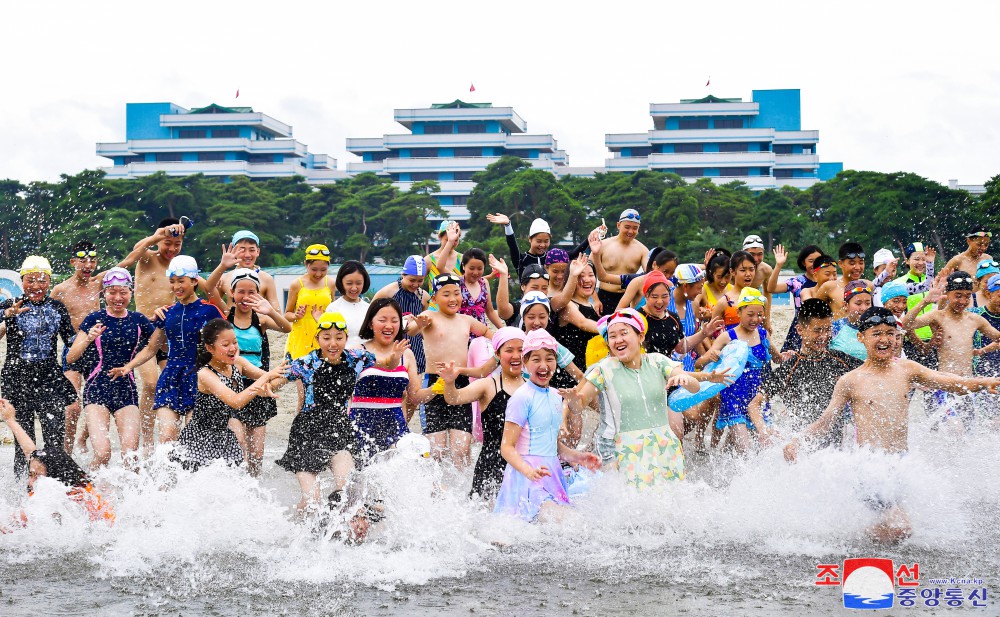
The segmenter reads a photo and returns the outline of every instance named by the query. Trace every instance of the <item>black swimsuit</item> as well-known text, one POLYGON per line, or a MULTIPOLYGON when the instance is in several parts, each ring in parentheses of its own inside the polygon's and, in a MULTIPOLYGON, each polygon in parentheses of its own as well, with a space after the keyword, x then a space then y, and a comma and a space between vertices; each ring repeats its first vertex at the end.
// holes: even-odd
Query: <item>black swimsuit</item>
POLYGON ((502 481, 506 462, 500 453, 500 447, 504 429, 506 409, 510 396, 503 388, 503 376, 501 371, 499 384, 493 377, 496 393, 487 407, 481 411, 481 415, 483 434, 483 444, 474 469, 474 476, 470 496, 478 495, 483 498, 493 498, 496 494, 502 481))

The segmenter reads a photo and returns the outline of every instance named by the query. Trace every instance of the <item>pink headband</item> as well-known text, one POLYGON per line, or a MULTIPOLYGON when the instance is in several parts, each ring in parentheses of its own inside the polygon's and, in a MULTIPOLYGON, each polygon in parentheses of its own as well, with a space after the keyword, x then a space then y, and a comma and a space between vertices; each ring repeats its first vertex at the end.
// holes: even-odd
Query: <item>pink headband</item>
POLYGON ((629 326, 636 330, 640 335, 644 334, 646 329, 646 325, 642 317, 633 309, 626 308, 614 313, 607 323, 607 329, 613 325, 621 323, 629 326))
POLYGON ((521 355, 526 356, 531 352, 546 349, 556 352, 558 347, 556 340, 544 329, 530 331, 525 337, 521 355))
POLYGON ((518 328, 506 326, 496 331, 492 338, 492 342, 495 352, 499 352, 500 348, 507 342, 511 340, 519 340, 524 341, 525 337, 525 333, 518 328))

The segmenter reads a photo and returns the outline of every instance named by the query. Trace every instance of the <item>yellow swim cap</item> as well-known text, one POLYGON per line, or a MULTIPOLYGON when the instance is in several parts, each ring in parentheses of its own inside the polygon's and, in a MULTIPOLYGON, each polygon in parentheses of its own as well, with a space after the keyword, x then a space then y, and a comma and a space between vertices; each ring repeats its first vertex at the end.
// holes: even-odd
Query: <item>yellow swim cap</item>
POLYGON ((43 273, 51 276, 52 272, 52 269, 50 264, 46 258, 39 256, 28 256, 23 262, 20 269, 20 275, 22 278, 28 274, 35 273, 43 273))
POLYGON ((308 261, 318 260, 330 262, 330 252, 327 246, 320 244, 314 244, 307 247, 305 253, 305 260, 308 261))
POLYGON ((736 307, 738 309, 746 306, 753 305, 765 306, 766 302, 766 298, 764 296, 758 289, 751 287, 744 287, 741 292, 736 307))
POLYGON ((325 330, 333 328, 342 331, 347 331, 347 321, 341 313, 336 313, 326 312, 318 320, 317 325, 320 330, 325 330))

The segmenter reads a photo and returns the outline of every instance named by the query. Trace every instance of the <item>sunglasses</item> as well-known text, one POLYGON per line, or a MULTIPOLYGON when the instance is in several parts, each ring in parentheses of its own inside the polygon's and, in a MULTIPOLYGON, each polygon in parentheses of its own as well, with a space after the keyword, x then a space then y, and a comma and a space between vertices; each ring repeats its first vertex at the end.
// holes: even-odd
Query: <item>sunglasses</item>
POLYGON ((875 325, 884 324, 892 326, 896 326, 898 322, 896 318, 892 315, 888 316, 877 315, 873 315, 863 320, 862 324, 870 324, 875 325))
POLYGON ((855 253, 848 253, 844 255, 843 259, 864 259, 866 256, 864 252, 857 252, 855 253))
POLYGON ((984 231, 977 231, 979 232, 974 232, 967 234, 967 238, 984 237, 992 238, 992 233, 984 231))
POLYGON ((328 330, 334 328, 341 331, 347 331, 347 325, 345 321, 322 321, 318 323, 318 328, 321 330, 328 330))
POLYGON ((92 250, 90 251, 81 251, 83 250, 74 252, 75 257, 80 258, 87 258, 85 257, 96 258, 97 256, 97 252, 92 250))
POLYGON ((331 253, 329 250, 323 249, 311 249, 307 251, 307 255, 321 255, 329 257, 331 253))

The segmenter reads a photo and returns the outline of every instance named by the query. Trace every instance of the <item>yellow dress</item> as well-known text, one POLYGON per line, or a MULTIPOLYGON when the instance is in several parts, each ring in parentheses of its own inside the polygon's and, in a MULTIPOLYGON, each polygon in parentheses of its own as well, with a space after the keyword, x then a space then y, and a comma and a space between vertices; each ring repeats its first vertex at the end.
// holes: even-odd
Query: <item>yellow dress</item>
MULTIPOLYGON (((318 325, 310 310, 307 310, 304 316, 293 323, 292 328, 287 340, 286 353, 293 360, 304 356, 318 348, 316 337, 318 325)), ((328 277, 325 277, 322 288, 316 289, 306 288, 304 278, 299 278, 300 288, 296 297, 296 307, 308 306, 319 306, 322 311, 332 302, 332 297, 328 283, 328 277)))

